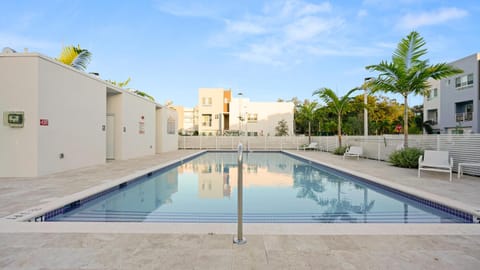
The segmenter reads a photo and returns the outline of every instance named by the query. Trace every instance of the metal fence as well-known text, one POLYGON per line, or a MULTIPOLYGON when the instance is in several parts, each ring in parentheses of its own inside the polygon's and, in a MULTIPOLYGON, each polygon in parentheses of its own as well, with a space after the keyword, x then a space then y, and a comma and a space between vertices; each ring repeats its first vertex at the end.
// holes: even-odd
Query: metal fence
MULTIPOLYGON (((308 137, 304 136, 285 136, 281 137, 263 136, 250 137, 244 136, 179 136, 179 149, 198 149, 235 150, 240 141, 244 144, 245 149, 256 150, 301 150, 303 145, 308 144, 308 137)), ((459 162, 480 163, 480 134, 441 134, 439 135, 409 135, 409 147, 415 147, 423 149, 449 151, 450 156, 454 158, 454 169, 456 172, 459 162)), ((342 145, 351 145, 362 146, 363 150, 363 156, 367 158, 386 161, 391 153, 403 145, 403 135, 385 135, 381 136, 342 136, 342 145)), ((317 142, 321 151, 333 152, 338 146, 338 140, 337 136, 320 136, 318 137, 311 137, 311 142, 317 142)), ((476 167, 466 167, 464 170, 466 174, 476 175, 480 175, 480 168, 476 167)))

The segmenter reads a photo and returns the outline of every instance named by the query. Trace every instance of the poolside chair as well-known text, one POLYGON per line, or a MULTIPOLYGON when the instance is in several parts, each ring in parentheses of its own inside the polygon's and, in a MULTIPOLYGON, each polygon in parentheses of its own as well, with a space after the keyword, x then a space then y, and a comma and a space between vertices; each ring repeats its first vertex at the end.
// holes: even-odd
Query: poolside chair
POLYGON ((350 146, 344 154, 343 157, 344 160, 346 156, 347 157, 357 157, 357 161, 362 154, 363 156, 363 148, 359 146, 350 146))
POLYGON ((440 172, 448 172, 450 175, 450 181, 452 181, 453 158, 449 157, 449 151, 443 151, 425 150, 424 155, 419 157, 418 164, 418 177, 420 177, 420 171, 423 170, 433 171, 440 172))
POLYGON ((318 143, 316 142, 312 142, 308 145, 303 147, 303 150, 319 150, 318 143))

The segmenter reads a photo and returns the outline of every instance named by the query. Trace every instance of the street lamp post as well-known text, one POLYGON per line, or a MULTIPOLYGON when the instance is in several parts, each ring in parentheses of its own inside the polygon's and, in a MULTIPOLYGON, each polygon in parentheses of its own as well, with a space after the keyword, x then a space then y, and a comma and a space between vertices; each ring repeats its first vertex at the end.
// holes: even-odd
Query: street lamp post
POLYGON ((241 124, 242 120, 241 111, 242 99, 243 93, 239 92, 238 94, 239 100, 239 106, 238 115, 239 131, 239 135, 242 135, 240 134, 241 132, 241 124))
POLYGON ((367 83, 373 79, 372 77, 368 77, 364 79, 364 106, 365 104, 364 111, 364 136, 367 137, 368 137, 368 112, 367 108, 368 102, 368 96, 367 83))

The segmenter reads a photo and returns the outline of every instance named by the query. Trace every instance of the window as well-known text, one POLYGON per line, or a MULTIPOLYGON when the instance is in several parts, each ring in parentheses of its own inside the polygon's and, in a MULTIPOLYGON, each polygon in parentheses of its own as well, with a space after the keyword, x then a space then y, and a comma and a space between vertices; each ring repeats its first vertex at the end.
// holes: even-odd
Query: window
POLYGON ((207 127, 211 127, 212 125, 212 115, 210 114, 202 114, 202 126, 207 127))
POLYGON ((436 125, 438 122, 438 110, 436 109, 432 110, 428 110, 427 113, 427 120, 432 122, 433 125, 436 125))
POLYGON ((175 134, 176 126, 176 122, 174 118, 170 117, 169 117, 167 121, 167 133, 170 134, 175 134))
POLYGON ((202 105, 204 106, 208 106, 212 105, 212 97, 202 97, 202 105))
POLYGON ((430 100, 431 100, 438 96, 438 90, 437 88, 433 88, 435 89, 431 90, 427 99, 430 100))
POLYGON ((458 90, 459 89, 467 87, 473 86, 473 73, 471 74, 465 75, 458 77, 455 78, 455 86, 458 90))
POLYGON ((468 102, 464 102, 456 103, 456 122, 471 121, 473 120, 473 112, 474 110, 473 105, 473 101, 466 101, 468 102))
POLYGON ((250 112, 247 116, 247 120, 249 123, 253 123, 258 121, 258 114, 254 113, 256 114, 250 114, 250 112))

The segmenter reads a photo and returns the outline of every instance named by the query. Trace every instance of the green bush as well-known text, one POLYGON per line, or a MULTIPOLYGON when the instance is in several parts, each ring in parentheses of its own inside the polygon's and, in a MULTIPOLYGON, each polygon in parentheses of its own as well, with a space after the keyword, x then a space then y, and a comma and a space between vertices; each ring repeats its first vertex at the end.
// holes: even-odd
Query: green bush
POLYGON ((348 147, 349 146, 340 146, 342 147, 337 147, 334 151, 333 153, 336 155, 344 155, 344 154, 346 151, 348 147))
POLYGON ((390 156, 389 157, 389 162, 393 164, 394 166, 406 168, 418 168, 418 162, 419 156, 423 155, 423 150, 422 150, 418 148, 404 148, 406 149, 399 150, 392 152, 390 156))

